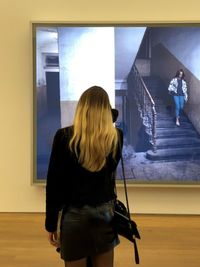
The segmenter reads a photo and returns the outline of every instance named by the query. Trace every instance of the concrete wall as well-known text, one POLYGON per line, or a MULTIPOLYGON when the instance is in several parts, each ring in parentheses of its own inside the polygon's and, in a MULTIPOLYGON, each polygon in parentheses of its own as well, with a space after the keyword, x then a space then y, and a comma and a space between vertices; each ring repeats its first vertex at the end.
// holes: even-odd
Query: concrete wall
MULTIPOLYGON (((200 27, 166 27, 160 28, 155 29, 155 27, 151 32, 152 47, 159 43, 164 45, 181 63, 199 79, 200 79, 200 63, 199 65, 200 57, 200 45, 199 47, 200 39, 200 27)), ((165 65, 164 63, 163 61, 163 65, 165 65)))
MULTIPOLYGON (((45 188, 31 185, 31 181, 33 173, 33 121, 32 50, 31 21, 44 22, 50 21, 75 22, 116 22, 127 23, 134 22, 189 21, 200 20, 198 1, 192 0, 187 4, 182 5, 177 1, 166 1, 161 4, 156 0, 149 1, 117 0, 103 1, 89 0, 82 1, 62 0, 53 1, 49 0, 1 0, 0 5, 1 38, 0 42, 1 46, 1 51, 0 78, 1 84, 0 97, 1 101, 0 110, 1 133, 0 146, 1 150, 0 157, 0 212, 43 212, 45 205, 45 188)), ((139 213, 174 213, 200 214, 200 188, 194 187, 194 188, 149 186, 130 186, 129 191, 130 205, 131 211, 139 213)), ((123 199, 123 189, 119 185, 118 194, 123 199)))
POLYGON ((115 102, 114 89, 114 45, 114 27, 80 27, 76 28, 72 27, 58 27, 59 39, 59 53, 60 77, 61 107, 61 115, 62 125, 64 126, 72 124, 76 105, 71 105, 70 102, 77 101, 84 90, 94 85, 98 85, 108 90, 108 94, 113 107, 115 102))
POLYGON ((115 71, 116 79, 121 80, 119 79, 123 80, 126 79, 129 73, 134 62, 141 43, 146 27, 128 28, 124 29, 123 27, 116 27, 115 30, 115 71))

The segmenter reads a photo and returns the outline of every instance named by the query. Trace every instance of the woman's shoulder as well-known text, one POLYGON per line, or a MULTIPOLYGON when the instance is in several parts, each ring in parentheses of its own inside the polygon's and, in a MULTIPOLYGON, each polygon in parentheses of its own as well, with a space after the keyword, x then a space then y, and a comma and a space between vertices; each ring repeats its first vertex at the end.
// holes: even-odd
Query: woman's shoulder
POLYGON ((119 137, 122 142, 123 140, 123 133, 122 129, 118 128, 117 126, 116 128, 118 135, 118 139, 119 137))
POLYGON ((123 132, 121 128, 116 127, 117 132, 121 135, 123 135, 123 132))
POLYGON ((60 128, 56 131, 55 138, 58 139, 63 139, 69 137, 71 137, 73 130, 73 126, 66 126, 68 127, 60 128))

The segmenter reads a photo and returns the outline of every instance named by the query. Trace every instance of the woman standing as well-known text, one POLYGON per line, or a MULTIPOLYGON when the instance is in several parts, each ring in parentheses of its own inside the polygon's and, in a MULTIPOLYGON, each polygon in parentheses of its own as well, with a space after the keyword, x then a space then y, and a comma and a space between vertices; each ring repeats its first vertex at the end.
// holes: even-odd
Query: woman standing
POLYGON ((172 95, 175 103, 175 107, 176 125, 179 126, 180 126, 180 114, 184 107, 185 102, 188 100, 187 89, 187 84, 185 80, 185 75, 183 70, 181 69, 179 70, 178 70, 175 76, 171 81, 168 88, 169 93, 172 95))
POLYGON ((50 243, 55 246, 58 246, 56 230, 59 210, 64 209, 61 224, 61 257, 65 262, 65 267, 85 267, 87 257, 91 258, 94 267, 113 267, 113 249, 119 242, 118 237, 114 231, 112 226, 113 212, 113 200, 115 199, 113 174, 116 170, 120 157, 120 149, 123 137, 122 132, 113 125, 113 119, 109 99, 105 90, 97 86, 93 86, 85 91, 81 96, 77 106, 73 126, 68 127, 58 130, 54 138, 53 146, 50 159, 47 178, 46 195, 46 219, 45 226, 48 233, 50 243))

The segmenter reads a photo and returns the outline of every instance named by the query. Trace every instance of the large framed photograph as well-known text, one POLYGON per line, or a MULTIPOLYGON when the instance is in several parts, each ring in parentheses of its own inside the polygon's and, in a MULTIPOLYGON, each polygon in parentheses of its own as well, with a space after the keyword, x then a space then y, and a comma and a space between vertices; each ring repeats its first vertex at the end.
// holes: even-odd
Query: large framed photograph
MULTIPOLYGON (((126 178, 129 184, 140 185, 200 185, 200 179, 200 42, 200 24, 188 24, 184 23, 168 24, 96 24, 32 23, 33 36, 33 79, 34 101, 34 165, 33 184, 45 184, 48 165, 54 134, 58 128, 65 127, 73 123, 73 118, 77 102, 82 92, 93 85, 101 86, 108 92, 112 107, 120 111, 115 125, 124 131, 123 155, 126 178)), ((117 172, 117 179, 120 183, 122 177, 120 163, 117 172)))

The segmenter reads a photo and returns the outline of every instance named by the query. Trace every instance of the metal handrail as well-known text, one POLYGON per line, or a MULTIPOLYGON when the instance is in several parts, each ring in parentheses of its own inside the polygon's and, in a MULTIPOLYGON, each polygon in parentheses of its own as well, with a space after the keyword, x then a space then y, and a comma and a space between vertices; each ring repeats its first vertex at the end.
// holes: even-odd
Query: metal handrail
POLYGON ((143 80, 136 66, 134 64, 131 72, 130 75, 132 75, 134 87, 134 93, 142 119, 143 119, 143 124, 144 124, 146 128, 146 132, 147 132, 150 138, 150 144, 151 142, 153 152, 156 152, 156 125, 157 115, 156 111, 155 102, 152 97, 143 80))
POLYGON ((152 97, 145 84, 143 80, 138 71, 137 69, 138 75, 144 88, 147 95, 148 95, 149 99, 151 102, 152 106, 155 106, 155 103, 152 97))

